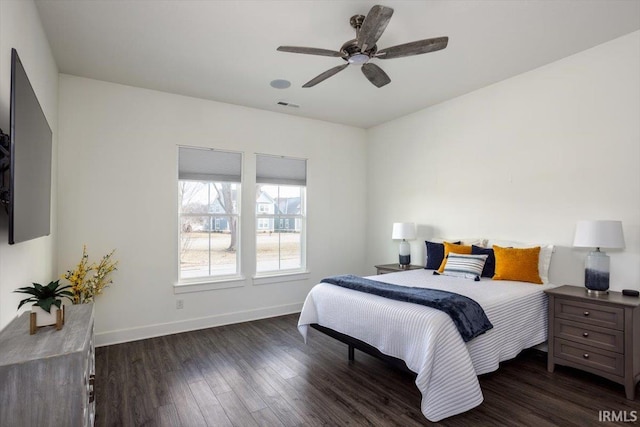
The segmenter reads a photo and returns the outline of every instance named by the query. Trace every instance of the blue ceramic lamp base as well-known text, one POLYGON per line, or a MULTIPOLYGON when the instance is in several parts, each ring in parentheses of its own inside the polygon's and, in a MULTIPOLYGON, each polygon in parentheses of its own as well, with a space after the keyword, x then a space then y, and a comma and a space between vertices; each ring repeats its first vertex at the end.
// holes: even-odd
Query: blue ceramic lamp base
POLYGON ((588 294, 597 296, 600 295, 608 294, 609 284, 609 277, 610 257, 598 249, 596 251, 590 252, 586 259, 585 266, 585 285, 588 294))
POLYGON ((399 263, 400 267, 404 267, 405 268, 409 266, 411 262, 410 250, 410 246, 408 242, 407 241, 403 239, 399 247, 399 263))

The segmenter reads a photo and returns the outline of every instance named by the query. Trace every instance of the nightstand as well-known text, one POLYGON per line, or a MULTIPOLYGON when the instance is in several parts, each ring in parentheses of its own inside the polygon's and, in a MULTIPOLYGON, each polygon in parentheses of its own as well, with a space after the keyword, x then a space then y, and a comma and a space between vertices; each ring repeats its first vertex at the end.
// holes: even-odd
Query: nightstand
POLYGON ((425 268, 422 266, 414 265, 410 265, 406 268, 401 268, 399 264, 395 264, 376 265, 375 267, 378 275, 396 272, 406 271, 410 270, 421 269, 425 268))
POLYGON ((611 291, 606 295, 598 296, 588 296, 584 287, 572 286, 562 286, 545 291, 549 296, 548 347, 548 371, 553 372, 555 365, 563 365, 583 370, 595 374, 624 385, 627 399, 633 400, 635 396, 635 387, 640 378, 640 298, 624 296, 619 292, 611 291))

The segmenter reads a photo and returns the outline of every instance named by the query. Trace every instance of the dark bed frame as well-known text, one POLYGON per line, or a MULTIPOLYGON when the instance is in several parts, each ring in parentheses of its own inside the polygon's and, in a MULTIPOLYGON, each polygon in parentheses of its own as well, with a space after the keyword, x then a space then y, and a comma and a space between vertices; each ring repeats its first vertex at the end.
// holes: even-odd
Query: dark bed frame
POLYGON ((415 376, 417 374, 409 369, 403 360, 384 354, 374 347, 364 342, 350 336, 341 333, 329 328, 316 324, 310 324, 311 327, 347 345, 348 347, 348 360, 351 362, 355 361, 355 349, 359 350, 383 361, 395 368, 415 376))

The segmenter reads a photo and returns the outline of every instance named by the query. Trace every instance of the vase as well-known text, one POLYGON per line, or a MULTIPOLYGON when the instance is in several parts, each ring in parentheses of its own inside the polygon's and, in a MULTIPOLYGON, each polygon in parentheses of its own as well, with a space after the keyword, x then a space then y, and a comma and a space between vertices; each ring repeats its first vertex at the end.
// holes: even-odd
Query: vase
POLYGON ((40 307, 36 305, 32 305, 31 310, 32 313, 36 313, 36 326, 38 327, 52 325, 56 325, 56 314, 59 309, 56 305, 52 305, 49 313, 44 310, 40 307))

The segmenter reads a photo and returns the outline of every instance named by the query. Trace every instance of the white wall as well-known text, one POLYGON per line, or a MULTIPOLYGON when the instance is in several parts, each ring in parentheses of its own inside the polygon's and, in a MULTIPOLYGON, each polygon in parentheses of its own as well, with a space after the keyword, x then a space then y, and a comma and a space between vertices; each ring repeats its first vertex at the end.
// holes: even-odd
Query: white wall
POLYGON ((361 129, 225 104, 64 75, 60 75, 59 132, 59 271, 63 272, 78 263, 84 243, 95 260, 114 247, 120 264, 112 285, 96 302, 96 342, 102 344, 298 311, 309 289, 324 276, 341 273, 364 273, 366 166, 365 131, 361 129), (177 279, 177 148, 178 144, 244 151, 242 242, 246 281, 243 287, 175 295, 173 286, 177 279), (254 286, 251 278, 254 268, 251 249, 255 247, 253 207, 255 176, 255 153, 275 154, 308 159, 308 268, 311 273, 308 280, 254 286), (184 299, 184 309, 176 310, 177 298, 184 299))
MULTIPOLYGON (((32 0, 0 0, 0 127, 5 133, 9 133, 9 118, 11 63, 11 48, 15 48, 18 53, 53 133, 52 189, 56 187, 57 161, 56 155, 57 143, 58 71, 40 21, 35 5, 32 0)), ((56 202, 55 191, 52 197, 52 232, 50 236, 8 246, 8 216, 0 206, 0 330, 17 314, 16 308, 22 297, 11 292, 19 287, 28 285, 32 282, 46 283, 56 279, 57 270, 55 267, 56 202)))
POLYGON ((424 258, 424 239, 432 237, 483 237, 560 245, 552 260, 551 282, 583 285, 585 250, 571 248, 576 221, 582 219, 622 219, 626 243, 625 250, 611 251, 611 289, 640 288, 640 32, 636 32, 540 68, 368 130, 368 225, 367 264, 394 262, 397 258, 397 243, 389 239, 394 221, 415 221, 419 226, 419 236, 412 244, 412 260, 420 264, 424 258))

